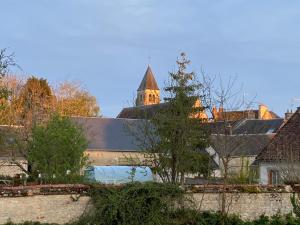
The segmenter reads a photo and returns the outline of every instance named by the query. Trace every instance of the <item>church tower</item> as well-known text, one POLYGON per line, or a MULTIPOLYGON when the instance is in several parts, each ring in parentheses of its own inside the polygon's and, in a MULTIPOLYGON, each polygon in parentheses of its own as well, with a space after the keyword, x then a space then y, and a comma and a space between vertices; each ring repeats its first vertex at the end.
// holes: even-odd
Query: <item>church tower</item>
POLYGON ((158 104, 160 103, 160 91, 158 87, 157 83, 155 79, 152 71, 149 65, 148 66, 142 81, 137 91, 136 105, 139 106, 147 105, 158 104))

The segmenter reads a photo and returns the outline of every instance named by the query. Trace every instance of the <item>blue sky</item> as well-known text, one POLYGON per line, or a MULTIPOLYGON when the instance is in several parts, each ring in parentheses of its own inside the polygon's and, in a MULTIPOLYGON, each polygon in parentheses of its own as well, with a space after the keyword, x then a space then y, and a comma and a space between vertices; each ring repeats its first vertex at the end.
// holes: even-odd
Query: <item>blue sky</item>
POLYGON ((122 108, 131 105, 136 91, 151 57, 150 63, 161 88, 170 71, 174 69, 176 59, 181 51, 186 52, 191 60, 191 69, 199 73, 202 67, 208 74, 219 74, 225 79, 231 75, 237 75, 240 83, 243 83, 245 91, 249 96, 257 96, 256 101, 264 103, 281 116, 288 108, 300 106, 300 102, 291 103, 292 98, 300 98, 300 0, 171 0, 34 0, 1 0, 1 23, 0 48, 6 47, 16 55, 17 61, 25 73, 47 78, 52 83, 66 79, 82 81, 87 89, 97 97, 103 115, 107 117, 115 117, 122 108))

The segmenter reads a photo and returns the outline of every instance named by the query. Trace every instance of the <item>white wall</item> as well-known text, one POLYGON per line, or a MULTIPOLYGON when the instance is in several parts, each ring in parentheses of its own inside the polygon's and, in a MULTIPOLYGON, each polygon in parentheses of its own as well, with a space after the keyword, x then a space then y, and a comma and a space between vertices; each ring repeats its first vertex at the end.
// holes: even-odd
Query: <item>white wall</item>
MULTIPOLYGON (((9 176, 13 177, 14 176, 17 174, 21 174, 24 173, 19 167, 12 162, 10 162, 9 158, 0 158, 0 175, 9 176)), ((18 162, 19 163, 27 170, 27 161, 23 159, 19 159, 18 162)))
POLYGON ((271 170, 278 170, 281 178, 282 180, 291 179, 300 179, 300 162, 294 163, 280 163, 272 162, 268 163, 264 162, 259 164, 259 183, 262 184, 268 184, 268 171, 271 170))

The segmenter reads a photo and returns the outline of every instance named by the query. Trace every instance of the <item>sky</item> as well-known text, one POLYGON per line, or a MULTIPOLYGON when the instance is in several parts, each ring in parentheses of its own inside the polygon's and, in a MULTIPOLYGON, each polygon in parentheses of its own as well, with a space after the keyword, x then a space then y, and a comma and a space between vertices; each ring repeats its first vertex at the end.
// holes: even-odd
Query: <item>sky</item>
POLYGON ((123 107, 131 106, 140 82, 149 62, 161 89, 168 78, 168 71, 173 71, 180 52, 186 52, 191 62, 189 69, 199 74, 202 68, 207 74, 218 75, 225 79, 231 76, 237 76, 239 83, 243 84, 245 94, 250 97, 255 96, 255 101, 265 104, 282 117, 287 109, 296 109, 300 104, 300 21, 300 0, 294 0, 157 0, 0 0, 1 10, 0 48, 8 48, 9 52, 14 52, 17 63, 23 69, 15 73, 44 77, 52 84, 65 80, 81 81, 91 94, 96 96, 101 109, 101 114, 106 117, 115 117, 123 107))

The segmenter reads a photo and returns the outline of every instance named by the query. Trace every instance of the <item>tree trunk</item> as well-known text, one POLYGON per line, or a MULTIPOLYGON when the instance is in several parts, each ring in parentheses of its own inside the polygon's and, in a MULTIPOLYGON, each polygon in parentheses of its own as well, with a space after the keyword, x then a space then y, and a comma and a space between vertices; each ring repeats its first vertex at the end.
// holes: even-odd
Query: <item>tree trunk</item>
POLYGON ((185 181, 184 176, 184 172, 181 172, 181 176, 180 179, 181 177, 180 182, 181 186, 184 187, 184 183, 185 181))

